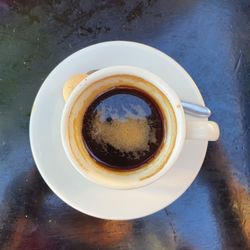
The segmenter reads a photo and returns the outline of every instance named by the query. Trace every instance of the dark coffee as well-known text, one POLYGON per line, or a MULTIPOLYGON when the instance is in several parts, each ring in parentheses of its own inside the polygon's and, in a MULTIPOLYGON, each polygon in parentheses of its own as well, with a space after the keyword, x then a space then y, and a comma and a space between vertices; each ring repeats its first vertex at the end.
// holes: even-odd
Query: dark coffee
POLYGON ((90 155, 99 163, 114 170, 130 170, 139 167, 153 157, 161 145, 164 135, 164 128, 162 115, 158 106, 154 100, 150 96, 135 88, 129 87, 117 87, 98 96, 89 106, 83 117, 82 136, 86 147, 90 155))

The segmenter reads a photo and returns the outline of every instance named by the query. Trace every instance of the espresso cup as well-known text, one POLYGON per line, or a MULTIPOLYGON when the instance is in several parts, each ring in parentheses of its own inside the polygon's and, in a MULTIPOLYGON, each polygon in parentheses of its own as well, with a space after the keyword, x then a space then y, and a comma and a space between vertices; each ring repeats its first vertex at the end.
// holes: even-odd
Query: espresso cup
POLYGON ((150 72, 140 68, 128 66, 114 66, 99 70, 86 77, 73 91, 67 100, 63 112, 61 122, 61 134, 63 146, 66 154, 72 165, 87 179, 95 183, 109 188, 120 189, 126 189, 137 188, 151 183, 159 178, 167 172, 174 164, 180 155, 185 140, 189 139, 194 140, 201 140, 214 141, 218 139, 219 135, 219 128, 216 123, 202 118, 191 120, 187 120, 182 107, 180 99, 175 92, 166 82, 156 75, 150 72), (119 169, 119 171, 109 168, 96 160, 91 154, 88 149, 88 145, 84 142, 82 134, 83 126, 83 118, 90 105, 97 97, 110 90, 118 88, 123 86, 134 88, 148 94, 157 104, 161 112, 165 132, 158 150, 151 159, 143 163, 137 168, 123 170, 119 169))

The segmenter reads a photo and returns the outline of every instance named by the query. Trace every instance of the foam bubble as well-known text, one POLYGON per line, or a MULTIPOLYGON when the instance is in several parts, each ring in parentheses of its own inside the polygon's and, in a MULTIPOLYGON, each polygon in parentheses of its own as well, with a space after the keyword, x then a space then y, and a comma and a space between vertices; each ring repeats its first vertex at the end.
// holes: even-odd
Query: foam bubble
POLYGON ((152 129, 148 121, 145 117, 132 115, 128 114, 125 119, 121 119, 112 117, 110 120, 103 120, 102 117, 103 117, 102 112, 98 112, 92 122, 91 137, 99 144, 103 144, 103 148, 108 144, 122 153, 128 153, 132 152, 134 158, 140 157, 141 154, 143 154, 143 151, 149 151, 149 143, 156 143, 156 133, 155 129, 152 129), (140 155, 137 154, 141 151, 140 155))

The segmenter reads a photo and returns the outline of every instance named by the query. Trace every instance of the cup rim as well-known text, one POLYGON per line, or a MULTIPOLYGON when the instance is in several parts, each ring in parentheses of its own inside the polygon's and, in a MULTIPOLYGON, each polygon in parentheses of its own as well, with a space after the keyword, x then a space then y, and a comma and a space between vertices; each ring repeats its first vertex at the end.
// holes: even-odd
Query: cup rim
MULTIPOLYGON (((123 65, 118 66, 114 66, 106 67, 95 72, 90 75, 86 78, 81 81, 81 82, 73 91, 66 102, 63 111, 61 121, 61 137, 64 150, 67 156, 71 163, 77 171, 87 179, 99 185, 104 186, 109 188, 120 189, 127 189, 138 188, 149 184, 155 181, 165 174, 173 166, 179 155, 183 147, 185 139, 186 133, 186 124, 185 115, 179 98, 173 89, 163 80, 158 76, 154 74, 147 70, 138 67, 123 65), (152 176, 133 185, 128 186, 120 185, 115 185, 95 179, 91 174, 87 174, 86 171, 75 163, 68 149, 68 145, 66 137, 67 118, 76 99, 82 92, 87 87, 97 81, 106 77, 124 74, 140 77, 156 86, 155 81, 161 86, 160 90, 164 89, 164 95, 167 90, 167 97, 170 103, 173 108, 175 115, 178 119, 176 120, 182 120, 181 124, 177 122, 177 126, 176 139, 175 143, 174 148, 167 162, 162 169, 152 176)), ((160 87, 157 85, 158 89, 160 87)))

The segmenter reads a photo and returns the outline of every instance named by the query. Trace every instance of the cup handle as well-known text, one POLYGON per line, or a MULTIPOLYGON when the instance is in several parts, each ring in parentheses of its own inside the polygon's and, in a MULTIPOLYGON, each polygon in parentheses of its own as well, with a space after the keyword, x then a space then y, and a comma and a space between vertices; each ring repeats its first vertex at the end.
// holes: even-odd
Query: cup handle
POLYGON ((190 121, 186 121, 186 139, 197 140, 203 140, 214 141, 218 140, 220 133, 219 127, 218 124, 212 121, 192 120, 190 121))

